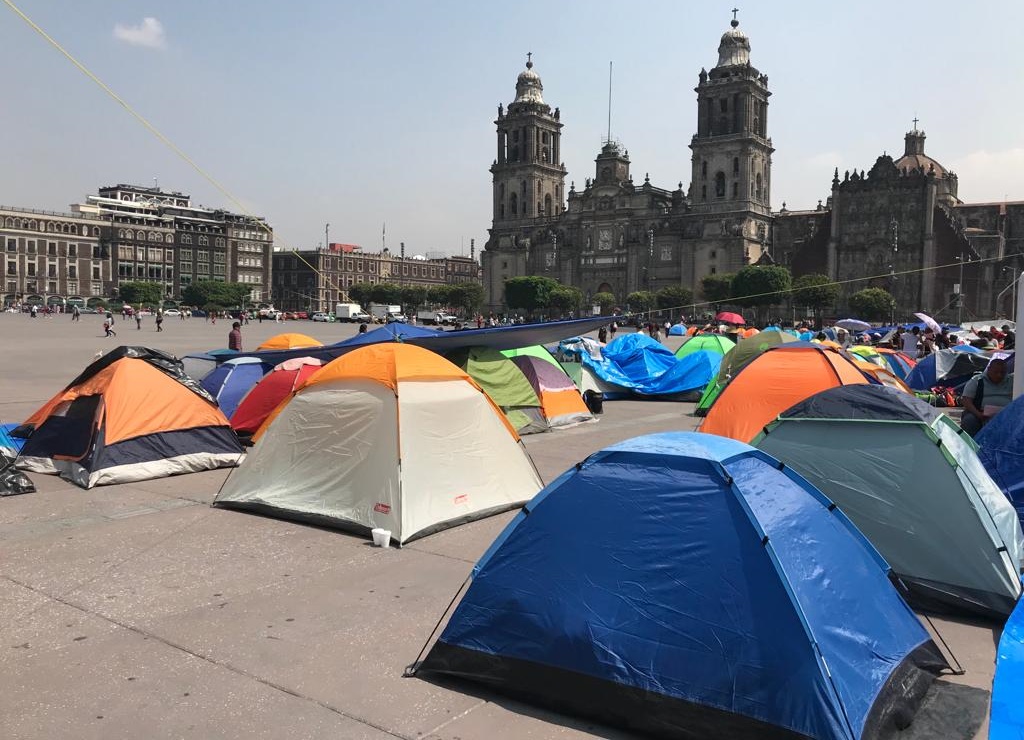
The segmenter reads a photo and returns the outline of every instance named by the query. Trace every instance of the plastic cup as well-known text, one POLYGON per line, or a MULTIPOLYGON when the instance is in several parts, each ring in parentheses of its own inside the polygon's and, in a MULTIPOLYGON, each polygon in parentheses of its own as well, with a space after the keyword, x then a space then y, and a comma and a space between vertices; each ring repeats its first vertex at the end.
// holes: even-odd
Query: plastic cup
POLYGON ((390 545, 391 531, 380 528, 375 528, 371 530, 374 545, 378 547, 389 548, 390 545))

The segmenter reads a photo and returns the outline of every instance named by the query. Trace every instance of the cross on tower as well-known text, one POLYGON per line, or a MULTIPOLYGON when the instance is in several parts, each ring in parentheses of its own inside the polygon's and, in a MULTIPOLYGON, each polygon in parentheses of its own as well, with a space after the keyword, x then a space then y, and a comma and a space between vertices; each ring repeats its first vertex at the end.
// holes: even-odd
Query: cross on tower
POLYGON ((914 131, 917 131, 917 126, 919 119, 915 116, 914 120, 913 118, 914 131))
POLYGON ((527 66, 530 67, 532 66, 532 52, 528 52, 527 56, 528 56, 527 66))
POLYGON ((737 8, 733 8, 731 12, 732 12, 734 16, 733 21, 737 20, 737 16, 739 9, 737 8))

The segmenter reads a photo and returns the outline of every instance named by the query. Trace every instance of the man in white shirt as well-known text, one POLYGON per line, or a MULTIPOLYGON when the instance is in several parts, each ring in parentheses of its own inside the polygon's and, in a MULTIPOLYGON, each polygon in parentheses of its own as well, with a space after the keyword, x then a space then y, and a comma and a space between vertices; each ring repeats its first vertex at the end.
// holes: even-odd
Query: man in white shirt
POLYGON ((917 359, 920 336, 920 329, 915 326, 911 332, 904 333, 901 338, 902 344, 902 352, 913 359, 917 359))

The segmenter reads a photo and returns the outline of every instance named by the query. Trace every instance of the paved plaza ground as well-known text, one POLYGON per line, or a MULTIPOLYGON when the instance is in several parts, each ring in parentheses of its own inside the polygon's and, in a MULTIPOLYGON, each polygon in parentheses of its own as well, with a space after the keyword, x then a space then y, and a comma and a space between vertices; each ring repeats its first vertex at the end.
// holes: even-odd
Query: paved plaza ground
MULTIPOLYGON (((153 738, 331 738, 420 740, 626 738, 632 735, 514 702, 475 687, 402 677, 478 558, 513 515, 509 513, 419 539, 403 549, 375 550, 363 537, 209 506, 228 472, 216 471, 84 491, 51 476, 32 475, 39 492, 0 500, 0 735, 6 740, 153 738)), ((103 338, 101 316, 36 318, 0 313, 0 422, 22 421, 103 351, 121 344, 141 344, 180 354, 226 346, 230 321, 167 319, 159 335, 149 317, 141 330, 117 317, 117 338, 103 338)), ((900 737, 985 738, 987 706, 999 626, 935 618, 934 623, 968 672, 938 681, 912 728, 900 737)), ((645 433, 695 428, 691 404, 661 402, 609 401, 599 424, 523 438, 545 482, 604 446, 645 433)), ((285 324, 253 323, 242 330, 246 350, 280 331, 299 331, 330 343, 354 334, 355 326, 294 321, 285 324)))

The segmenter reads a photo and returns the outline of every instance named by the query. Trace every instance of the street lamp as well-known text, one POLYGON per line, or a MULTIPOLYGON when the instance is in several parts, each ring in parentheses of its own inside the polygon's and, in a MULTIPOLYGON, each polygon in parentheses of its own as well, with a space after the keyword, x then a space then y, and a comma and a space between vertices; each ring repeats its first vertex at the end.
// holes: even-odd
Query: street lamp
POLYGON ((963 282, 965 255, 963 251, 961 251, 960 255, 956 258, 959 263, 959 282, 956 287, 957 303, 957 324, 959 325, 962 319, 963 299, 963 282))

